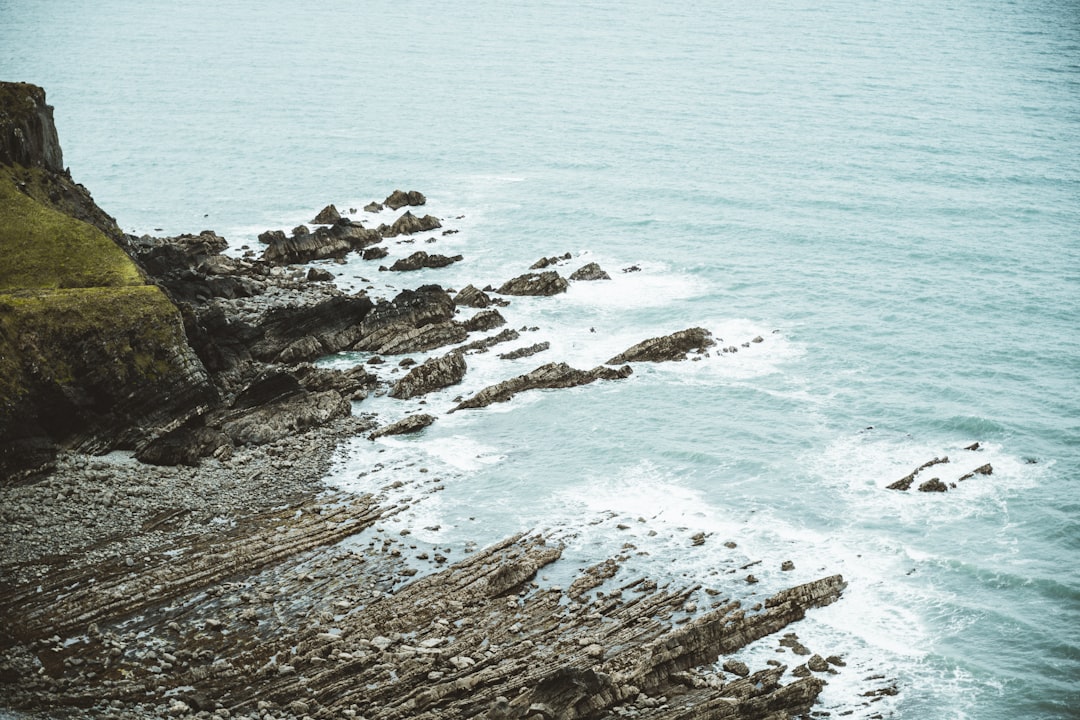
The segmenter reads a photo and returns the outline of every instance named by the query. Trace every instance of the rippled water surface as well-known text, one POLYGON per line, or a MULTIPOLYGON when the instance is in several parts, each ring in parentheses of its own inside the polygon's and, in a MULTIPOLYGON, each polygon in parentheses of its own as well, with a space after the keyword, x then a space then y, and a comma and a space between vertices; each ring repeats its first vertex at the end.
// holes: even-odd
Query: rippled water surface
MULTIPOLYGON (((434 247, 467 258, 450 269, 391 279, 390 283, 499 284, 542 256, 571 251, 577 257, 561 273, 594 259, 615 276, 609 283, 577 283, 563 297, 516 301, 505 312, 512 324, 539 327, 521 341, 553 343, 546 355, 512 362, 472 355, 465 385, 430 397, 429 410, 444 411, 456 396, 554 359, 589 368, 643 338, 700 324, 736 347, 760 334, 765 342, 693 363, 638 367, 630 380, 523 396, 505 406, 444 416, 420 437, 358 441, 341 457, 333 482, 377 493, 422 465, 445 486, 397 521, 423 539, 457 548, 534 527, 562 534, 573 563, 595 562, 632 542, 644 571, 672 579, 723 583, 722 569, 761 559, 752 596, 837 571, 850 581, 844 601, 813 614, 797 630, 805 645, 849 660, 822 697, 825 709, 910 718, 1043 718, 1075 716, 1080 699, 1080 126, 1080 10, 1074 2, 802 2, 677 4, 648 2, 394 3, 188 2, 174 6, 113 0, 88 3, 0 0, 0 75, 46 87, 72 173, 129 232, 179 233, 214 228, 239 247, 267 228, 292 227, 327 203, 358 207, 399 187, 424 190, 432 212, 460 231, 434 247), (948 483, 986 462, 994 469, 941 495, 883 489, 927 460, 946 455, 932 473, 948 483), (901 693, 865 708, 866 675, 895 678, 901 693), (711 532, 705 546, 690 548, 688 537, 711 532)), ((357 258, 343 269, 342 282, 356 289, 387 279, 357 258)), ((747 660, 775 657, 774 642, 747 649, 747 660)), ((403 405, 374 398, 370 408, 401 414, 403 405)), ((365 358, 343 355, 327 361, 345 366, 365 358)))

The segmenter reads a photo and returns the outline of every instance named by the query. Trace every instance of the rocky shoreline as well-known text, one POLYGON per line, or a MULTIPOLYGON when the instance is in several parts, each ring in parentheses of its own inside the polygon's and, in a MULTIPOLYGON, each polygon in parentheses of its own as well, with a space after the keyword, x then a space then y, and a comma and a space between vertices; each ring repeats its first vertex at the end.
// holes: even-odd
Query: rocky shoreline
MULTIPOLYGON (((318 228, 263 232, 264 251, 230 256, 225 239, 210 231, 172 238, 116 236, 115 224, 97 228, 126 252, 144 280, 172 302, 185 342, 168 350, 174 365, 136 355, 150 388, 128 393, 111 377, 77 367, 69 381, 26 369, 27 385, 6 402, 0 457, 7 471, 0 489, 0 707, 48 717, 441 718, 778 718, 810 715, 828 676, 843 666, 841 657, 812 655, 790 632, 778 645, 796 653, 792 667, 773 660, 757 669, 723 658, 839 599, 846 584, 839 576, 821 577, 745 607, 736 597, 752 576, 718 585, 662 586, 635 571, 631 551, 597 560, 564 588, 546 584, 537 573, 561 560, 558 537, 516 535, 459 559, 444 549, 387 533, 384 521, 408 509, 408 500, 350 496, 323 484, 341 440, 421 431, 445 412, 469 411, 525 392, 623 380, 638 362, 675 362, 737 351, 698 327, 644 340, 599 367, 582 371, 553 359, 454 402, 391 422, 365 412, 364 398, 377 394, 424 404, 424 395, 462 382, 470 355, 521 338, 508 324, 515 296, 560 294, 575 282, 603 282, 611 277, 594 262, 560 275, 570 255, 547 258, 496 288, 468 286, 459 291, 428 283, 384 299, 339 290, 325 269, 303 265, 357 254, 377 261, 385 240, 441 229, 453 219, 412 213, 427 201, 419 191, 395 191, 366 211, 407 208, 395 221, 371 228, 328 205, 315 219, 318 228), (340 371, 311 363, 338 352, 367 352, 368 362, 340 371), (64 412, 76 413, 71 424, 50 421, 64 412), (14 420, 23 411, 34 414, 32 424, 14 420), (422 363, 408 356, 436 351, 422 363)), ((51 174, 57 164, 42 92, 33 112, 47 119, 43 137, 20 145, 35 123, 6 134, 4 160, 19 173, 43 157, 51 174)), ((463 259, 417 252, 384 271, 444 268, 463 259)), ((439 492, 442 481, 419 468, 389 482, 410 484, 416 494, 439 492)), ((525 343, 498 356, 520 359, 550 349, 546 343, 525 343)), ((27 328, 7 327, 22 358, 30 342, 27 328)), ((90 332, 76 351, 97 346, 90 332)), ((105 213, 84 211, 91 224, 105 213)))

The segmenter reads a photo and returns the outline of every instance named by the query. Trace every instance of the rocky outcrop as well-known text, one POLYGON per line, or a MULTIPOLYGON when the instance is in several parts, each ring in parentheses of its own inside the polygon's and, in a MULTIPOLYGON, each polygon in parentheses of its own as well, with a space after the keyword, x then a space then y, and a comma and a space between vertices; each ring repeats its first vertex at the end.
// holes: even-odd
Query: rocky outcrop
POLYGON ((940 458, 936 457, 920 466, 906 476, 887 486, 887 489, 903 491, 907 491, 913 483, 916 477, 921 471, 939 464, 949 463, 948 456, 940 458))
POLYGON ((506 324, 506 320, 499 311, 493 309, 491 310, 485 310, 464 321, 462 324, 468 332, 482 332, 492 330, 506 324))
POLYGON ((391 301, 380 301, 364 320, 359 329, 361 338, 353 345, 353 349, 381 354, 396 354, 424 351, 466 340, 467 330, 451 321, 454 315, 454 304, 449 294, 437 285, 426 285, 414 290, 403 291, 391 301))
POLYGON ((403 377, 395 383, 388 394, 396 399, 408 399, 460 383, 466 373, 467 365, 461 352, 452 352, 444 356, 430 359, 420 365, 413 368, 403 377))
POLYGON ((572 259, 571 253, 568 252, 561 256, 543 257, 531 265, 529 269, 532 270, 537 270, 546 268, 558 264, 559 262, 572 259))
POLYGON ((404 191, 396 189, 384 200, 383 205, 395 211, 406 206, 421 206, 426 204, 426 197, 418 191, 404 191))
POLYGON ((450 265, 463 259, 463 255, 447 256, 439 254, 429 254, 423 251, 417 251, 409 256, 396 261, 388 268, 392 271, 412 271, 427 268, 442 268, 450 265))
POLYGON ((332 225, 340 221, 342 218, 335 205, 331 204, 322 209, 315 217, 312 221, 313 224, 332 225))
POLYGON ((427 215, 420 217, 414 215, 409 211, 407 211, 391 225, 381 225, 377 230, 383 237, 388 238, 428 231, 441 227, 441 222, 433 216, 427 215))
POLYGON ((382 427, 371 433, 369 439, 374 440, 386 436, 408 434, 412 434, 418 432, 434 423, 436 418, 429 414, 417 414, 410 415, 400 420, 382 427))
POLYGON ((389 252, 388 249, 382 246, 375 246, 364 249, 362 253, 362 258, 365 260, 374 260, 383 258, 388 256, 389 252))
POLYGON ((9 166, 16 165, 28 168, 40 168, 52 173, 61 174, 65 172, 62 151, 53 117, 53 108, 46 103, 45 93, 42 88, 26 83, 16 83, 2 82, 0 86, 0 164, 9 166))
POLYGON ((499 294, 521 296, 550 296, 565 292, 569 286, 568 282, 554 271, 546 271, 539 273, 527 273, 504 283, 497 291, 499 294))
POLYGON ((550 342, 544 341, 536 344, 498 355, 499 359, 510 360, 520 359, 531 356, 550 349, 550 342))
POLYGON ((600 379, 610 380, 627 378, 633 372, 628 365, 617 369, 601 366, 588 371, 577 370, 564 363, 550 363, 523 375, 515 377, 484 389, 458 404, 453 410, 484 407, 497 402, 506 402, 520 392, 535 389, 549 389, 573 387, 588 384, 600 379))
POLYGON ((610 275, 605 271, 596 263, 592 262, 585 265, 572 273, 569 279, 572 281, 586 281, 607 280, 611 279, 610 275))
POLYGON ((284 237, 282 233, 270 235, 265 233, 259 237, 268 239, 268 245, 262 256, 263 261, 276 265, 301 264, 320 259, 341 258, 350 252, 381 242, 382 238, 378 231, 364 228, 359 223, 346 219, 340 219, 333 226, 317 228, 315 232, 308 232, 304 226, 297 226, 292 237, 284 237))
POLYGON ((464 353, 485 353, 495 345, 516 340, 520 337, 519 331, 511 329, 505 329, 499 333, 460 346, 457 350, 464 353))
POLYGON ((715 344, 710 331, 698 327, 679 331, 670 335, 648 339, 635 345, 607 361, 607 364, 616 364, 630 362, 653 362, 685 360, 690 352, 700 353, 715 344))
POLYGON ((455 305, 478 308, 485 308, 490 306, 492 302, 490 297, 486 293, 470 284, 457 293, 453 298, 455 305))

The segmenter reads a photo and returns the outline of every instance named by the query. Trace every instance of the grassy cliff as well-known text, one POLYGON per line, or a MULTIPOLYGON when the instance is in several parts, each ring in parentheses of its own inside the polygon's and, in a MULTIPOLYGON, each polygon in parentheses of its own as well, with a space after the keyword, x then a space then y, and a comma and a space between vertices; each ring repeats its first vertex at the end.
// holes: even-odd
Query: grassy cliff
POLYGON ((3 470, 37 464, 26 447, 78 439, 100 449, 125 442, 206 398, 207 375, 188 346, 179 311, 158 287, 147 284, 140 270, 120 246, 99 227, 71 215, 109 219, 85 194, 85 201, 69 191, 74 185, 65 173, 58 173, 45 162, 35 162, 35 147, 50 147, 51 107, 30 114, 31 101, 44 103, 44 92, 27 84, 0 83, 0 100, 17 104, 0 108, 0 142, 19 142, 19 146, 6 148, 0 156, 22 158, 26 163, 0 163, 0 452, 0 476, 3 470), (48 118, 41 129, 44 140, 27 139, 27 127, 34 129, 34 118, 48 118), (7 132, 3 124, 19 121, 20 133, 7 132), (73 196, 84 212, 71 213, 73 196))

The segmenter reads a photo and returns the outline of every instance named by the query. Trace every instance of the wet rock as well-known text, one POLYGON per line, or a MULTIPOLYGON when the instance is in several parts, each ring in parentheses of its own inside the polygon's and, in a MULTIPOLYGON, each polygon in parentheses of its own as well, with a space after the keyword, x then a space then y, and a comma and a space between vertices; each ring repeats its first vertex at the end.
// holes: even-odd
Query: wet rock
POLYGON ((740 661, 732 659, 725 660, 722 667, 727 672, 743 677, 749 676, 750 672, 749 667, 744 663, 740 661))
POLYGON ((561 256, 554 256, 542 258, 531 265, 529 269, 532 270, 537 270, 549 267, 555 265, 561 261, 572 259, 571 253, 568 252, 561 256))
POLYGON ((388 394, 396 399, 408 399, 460 383, 466 373, 467 365, 461 352, 452 352, 441 357, 430 359, 420 365, 413 368, 395 384, 388 394))
POLYGON ((816 653, 809 658, 806 664, 811 671, 818 672, 827 672, 831 670, 826 660, 816 653))
POLYGON ((379 301, 359 326, 360 339, 355 342, 352 349, 387 354, 401 354, 424 351, 445 345, 464 341, 467 337, 467 330, 451 322, 454 315, 454 303, 450 296, 438 285, 426 285, 414 290, 403 291, 391 301, 379 301))
POLYGON ((331 225, 341 220, 341 216, 335 205, 331 204, 322 209, 316 216, 312 222, 314 224, 331 225))
POLYGON ((670 335, 649 339, 637 344, 609 360, 606 364, 615 364, 646 361, 653 362, 685 360, 690 352, 701 352, 715 344, 710 331, 697 327, 676 332, 670 335))
POLYGON ((619 379, 627 377, 633 372, 628 365, 615 369, 601 366, 589 371, 576 370, 565 363, 550 363, 525 374, 486 388, 457 405, 454 411, 469 408, 485 407, 493 403, 507 401, 520 392, 533 389, 548 389, 572 387, 591 383, 598 379, 619 379))
POLYGON ((485 308, 491 305, 491 298, 484 292, 470 284, 457 293, 453 298, 455 305, 479 308, 485 308))
POLYGON ((470 318, 462 323, 466 330, 470 332, 483 332, 491 330, 506 324, 505 318, 496 310, 484 310, 470 318))
POLYGON ((554 271, 546 271, 539 273, 527 273, 504 283, 497 292, 504 295, 527 296, 552 296, 567 291, 569 283, 554 271))
POLYGON ((382 246, 375 246, 364 249, 362 253, 362 258, 365 260, 374 260, 383 258, 388 256, 389 252, 388 249, 382 246))
POLYGON ((427 268, 442 268, 450 265, 463 259, 462 255, 451 256, 446 256, 439 254, 429 254, 423 251, 418 251, 405 258, 397 260, 389 269, 392 271, 412 271, 427 268))
POLYGON ((795 569, 794 563, 790 560, 786 560, 782 562, 781 569, 783 571, 791 571, 795 569))
POLYGON ((396 189, 384 200, 383 204, 393 210, 397 210, 406 206, 421 206, 426 204, 426 197, 418 191, 404 191, 396 189))
POLYGON ((959 478, 959 481, 963 481, 972 478, 977 474, 987 476, 993 475, 993 469, 991 464, 987 463, 977 468, 971 472, 965 474, 959 478))
POLYGON ((414 215, 409 211, 407 211, 391 225, 381 225, 377 231, 384 237, 388 238, 428 231, 441 227, 441 222, 433 216, 427 215, 420 217, 414 215))
POLYGON ((303 264, 317 259, 340 258, 354 250, 358 250, 381 241, 381 237, 377 231, 366 229, 360 225, 346 219, 342 219, 332 226, 319 228, 312 234, 303 225, 296 228, 292 237, 271 239, 262 255, 262 260, 273 265, 303 264))
POLYGON ((572 273, 569 279, 572 281, 586 281, 607 280, 611 279, 610 275, 606 272, 596 263, 592 262, 585 265, 572 273))
POLYGON ((334 274, 324 269, 318 268, 310 268, 307 274, 307 280, 310 282, 318 282, 331 281, 335 278, 334 274))
POLYGON ((511 329, 506 329, 495 335, 480 339, 458 347, 458 351, 466 353, 482 353, 486 352, 492 347, 497 344, 517 340, 520 336, 518 331, 511 329))
POLYGON ((269 244, 276 241, 281 242, 285 240, 286 236, 284 232, 280 230, 268 230, 258 235, 257 240, 264 244, 269 244))
POLYGON ((947 492, 948 488, 947 485, 938 478, 933 478, 919 485, 918 491, 923 492, 947 492))
POLYGON ((963 449, 970 451, 978 451, 981 446, 979 442, 976 442, 966 447, 963 449))
POLYGON ((373 201, 368 204, 364 206, 363 211, 371 213, 379 213, 384 209, 383 205, 377 202, 373 201))
POLYGON ((371 440, 386 436, 416 433, 432 424, 436 418, 428 414, 417 414, 408 416, 403 419, 380 428, 374 432, 369 436, 371 440))
POLYGON ((497 355, 500 359, 509 360, 513 360, 531 356, 550 349, 550 342, 544 341, 533 345, 497 355))

